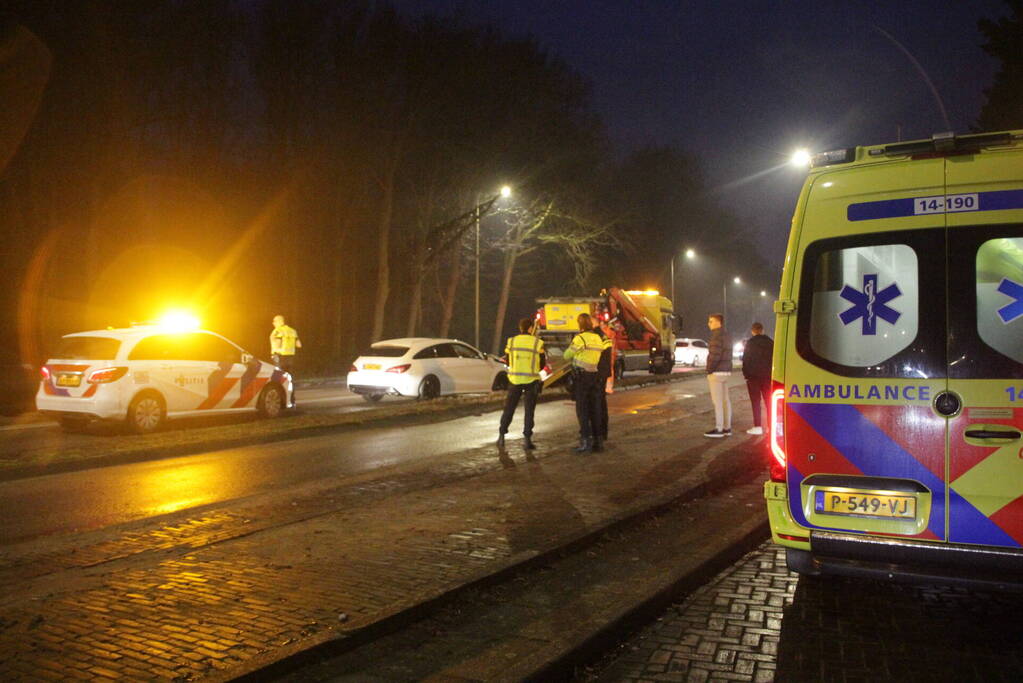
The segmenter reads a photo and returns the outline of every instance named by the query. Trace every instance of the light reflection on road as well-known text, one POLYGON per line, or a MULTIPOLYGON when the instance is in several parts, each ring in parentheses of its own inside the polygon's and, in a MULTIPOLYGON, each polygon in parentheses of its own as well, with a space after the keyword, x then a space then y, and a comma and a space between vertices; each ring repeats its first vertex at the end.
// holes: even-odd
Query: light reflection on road
MULTIPOLYGON (((42 535, 97 528, 252 495, 287 492, 289 488, 324 485, 352 475, 493 444, 497 435, 500 410, 427 424, 362 429, 328 435, 131 464, 64 473, 0 483, 0 508, 5 511, 4 525, 0 525, 0 545, 42 535)), ((678 385, 674 383, 614 394, 608 398, 612 413, 643 411, 678 399, 678 385)), ((537 405, 537 439, 541 441, 559 431, 563 440, 576 430, 575 408, 567 399, 537 405)), ((521 437, 521 409, 513 422, 508 437, 511 444, 521 437)))

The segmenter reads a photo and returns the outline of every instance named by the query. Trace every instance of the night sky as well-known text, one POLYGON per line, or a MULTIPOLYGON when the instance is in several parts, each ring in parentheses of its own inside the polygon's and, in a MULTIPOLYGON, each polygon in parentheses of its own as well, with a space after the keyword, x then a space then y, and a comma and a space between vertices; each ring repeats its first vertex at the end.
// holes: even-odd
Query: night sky
POLYGON ((780 265, 789 221, 804 174, 790 167, 777 168, 798 147, 821 150, 931 136, 942 130, 968 133, 983 103, 983 89, 991 85, 997 64, 981 50, 977 19, 1004 16, 1008 7, 1000 0, 943 3, 912 0, 898 2, 718 2, 518 0, 514 2, 438 0, 427 3, 399 3, 406 12, 452 13, 471 23, 491 24, 510 37, 530 36, 592 82, 594 102, 620 154, 645 145, 675 144, 699 156, 723 206, 756 227, 767 259, 780 265), (934 85, 939 102, 913 58, 934 85))

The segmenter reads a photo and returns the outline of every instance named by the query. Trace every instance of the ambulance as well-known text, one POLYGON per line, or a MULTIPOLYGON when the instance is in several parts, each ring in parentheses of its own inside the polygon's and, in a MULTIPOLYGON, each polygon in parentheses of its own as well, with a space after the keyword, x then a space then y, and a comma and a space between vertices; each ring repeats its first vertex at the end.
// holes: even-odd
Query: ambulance
POLYGON ((773 541, 785 547, 789 568, 803 574, 842 574, 916 581, 963 582, 993 586, 1017 585, 1023 577, 1023 131, 958 136, 942 133, 925 140, 837 150, 815 156, 794 213, 778 302, 770 423, 771 478, 764 488, 773 541))

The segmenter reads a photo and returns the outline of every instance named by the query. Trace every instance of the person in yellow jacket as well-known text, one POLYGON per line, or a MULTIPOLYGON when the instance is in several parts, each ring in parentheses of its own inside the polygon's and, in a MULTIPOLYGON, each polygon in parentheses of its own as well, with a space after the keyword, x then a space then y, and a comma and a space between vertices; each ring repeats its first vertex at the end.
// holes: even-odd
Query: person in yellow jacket
POLYGON ((593 324, 590 314, 583 313, 578 316, 577 321, 580 332, 573 338, 563 357, 573 363, 573 389, 576 405, 576 412, 580 430, 580 444, 575 450, 579 453, 602 450, 601 437, 603 431, 600 398, 604 385, 598 372, 598 367, 601 356, 606 346, 605 339, 593 331, 593 324))
POLYGON ((505 348, 505 355, 508 365, 508 379, 509 383, 504 410, 501 417, 497 444, 500 449, 505 446, 505 437, 518 404, 520 397, 524 397, 524 448, 528 450, 536 449, 532 439, 535 408, 541 385, 540 370, 547 364, 543 341, 529 333, 532 326, 532 319, 523 317, 518 324, 520 333, 508 339, 505 348))
POLYGON ((292 370, 294 357, 297 349, 301 348, 302 344, 295 329, 285 324, 285 318, 281 315, 276 315, 273 319, 273 330, 270 335, 271 353, 273 363, 278 367, 290 373, 292 370))

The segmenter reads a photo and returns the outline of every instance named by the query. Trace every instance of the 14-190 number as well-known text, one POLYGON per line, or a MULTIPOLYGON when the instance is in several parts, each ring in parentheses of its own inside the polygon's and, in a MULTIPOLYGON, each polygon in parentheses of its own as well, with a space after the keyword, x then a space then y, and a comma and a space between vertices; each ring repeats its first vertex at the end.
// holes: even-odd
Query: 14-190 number
POLYGON ((918 198, 914 200, 914 214, 918 215, 950 212, 973 211, 980 209, 977 193, 918 198))

